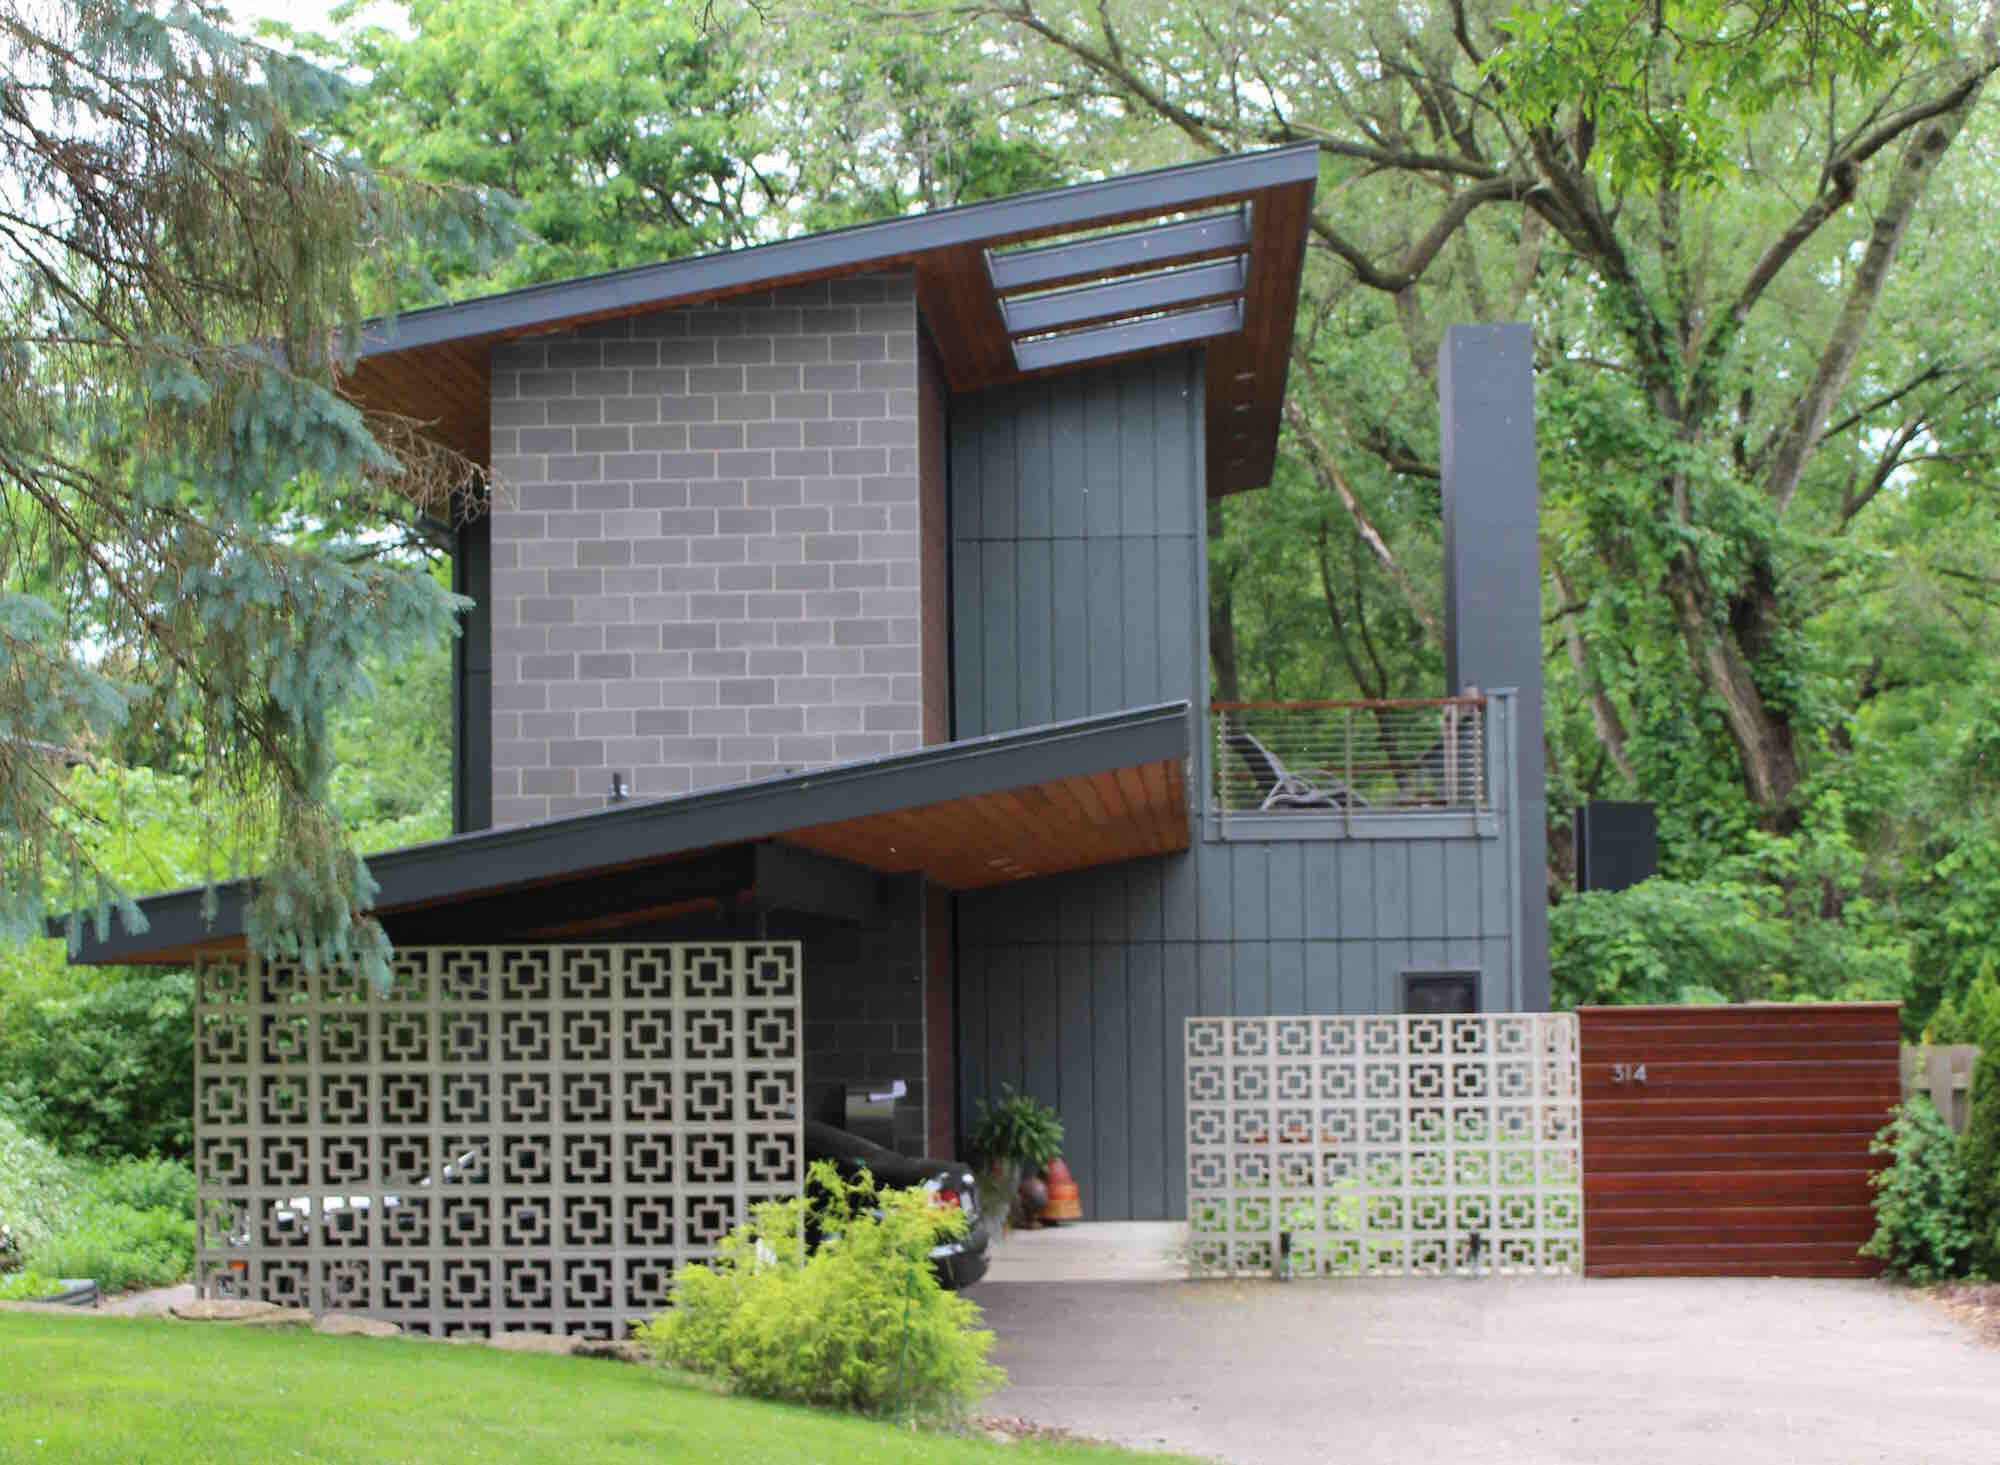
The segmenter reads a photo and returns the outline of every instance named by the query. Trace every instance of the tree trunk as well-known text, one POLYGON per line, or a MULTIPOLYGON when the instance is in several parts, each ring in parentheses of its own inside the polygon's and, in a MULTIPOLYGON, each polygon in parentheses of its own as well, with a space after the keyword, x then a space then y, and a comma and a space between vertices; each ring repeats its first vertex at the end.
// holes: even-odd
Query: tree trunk
MULTIPOLYGON (((1573 612, 1563 616, 1563 632, 1568 655, 1579 683, 1589 700, 1595 729, 1611 760, 1628 783, 1636 785, 1637 777, 1627 751, 1627 732, 1617 707, 1597 676, 1573 612)), ((1573 586, 1559 565, 1552 565, 1550 572, 1564 605, 1572 605, 1577 599, 1573 586)))
POLYGON ((1711 617, 1712 597, 1698 567, 1684 556, 1668 570, 1666 585, 1697 679, 1720 700, 1730 737, 1738 753, 1746 789, 1770 828, 1782 831, 1796 824, 1797 814, 1791 802, 1802 780, 1794 729, 1788 716, 1769 705, 1755 682, 1745 646, 1766 642, 1775 629, 1778 610, 1774 595, 1753 588, 1733 607, 1730 628, 1716 628, 1711 617))

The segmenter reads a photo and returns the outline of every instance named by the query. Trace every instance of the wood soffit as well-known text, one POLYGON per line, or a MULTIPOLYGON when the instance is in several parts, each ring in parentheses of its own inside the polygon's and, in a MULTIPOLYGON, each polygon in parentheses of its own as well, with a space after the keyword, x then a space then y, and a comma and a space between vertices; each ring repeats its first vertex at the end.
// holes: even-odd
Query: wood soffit
POLYGON ((1208 492, 1216 497, 1262 486, 1272 475, 1317 166, 1316 148, 1303 145, 1171 168, 548 286, 407 314, 365 346, 344 388, 361 406, 412 418, 437 440, 481 465, 490 464, 490 359, 495 344, 605 320, 831 278, 896 270, 914 273, 918 306, 955 394, 1084 371, 1109 362, 1203 346, 1207 354, 1206 448, 1208 492))
POLYGON ((1188 848, 1191 834, 1180 761, 1158 760, 1139 765, 794 831, 784 841, 886 874, 921 873, 935 883, 960 892, 1188 848))

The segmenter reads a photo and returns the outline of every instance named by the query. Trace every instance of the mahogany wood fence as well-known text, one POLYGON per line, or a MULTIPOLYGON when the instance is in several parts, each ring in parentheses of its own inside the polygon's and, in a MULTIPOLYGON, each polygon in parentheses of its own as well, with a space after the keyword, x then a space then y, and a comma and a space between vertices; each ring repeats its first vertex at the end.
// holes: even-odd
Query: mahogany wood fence
POLYGON ((1863 1276, 1879 1272, 1880 1264, 1856 1255, 1873 1228, 1868 1178, 1883 1162, 1868 1147, 1901 1093, 1899 1007, 1896 1003, 1580 1009, 1586 1272, 1591 1276, 1696 1275, 1863 1276))

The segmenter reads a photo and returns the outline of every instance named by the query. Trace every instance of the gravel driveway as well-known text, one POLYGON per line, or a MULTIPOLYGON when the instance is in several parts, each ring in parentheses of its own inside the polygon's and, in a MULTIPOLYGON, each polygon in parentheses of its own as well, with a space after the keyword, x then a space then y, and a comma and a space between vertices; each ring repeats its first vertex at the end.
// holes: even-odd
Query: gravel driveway
POLYGON ((1135 1446, 1177 1450, 1246 1465, 1320 1465, 1326 1461, 1567 1465, 1933 1462, 1944 1465, 2000 1460, 2000 1353, 1933 1304, 1880 1283, 1758 1280, 1507 1280, 1312 1283, 992 1281, 975 1289, 1012 1383, 983 1408, 1135 1446))

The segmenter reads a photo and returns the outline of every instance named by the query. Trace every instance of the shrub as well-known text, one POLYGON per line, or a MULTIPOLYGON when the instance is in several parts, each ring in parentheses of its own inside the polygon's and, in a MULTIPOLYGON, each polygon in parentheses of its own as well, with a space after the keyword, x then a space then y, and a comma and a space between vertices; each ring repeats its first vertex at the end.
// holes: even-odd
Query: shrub
POLYGON ((2000 1021, 1991 1021, 1981 1033, 1982 1047, 1973 1072, 1968 1127, 1958 1146, 1964 1174, 1968 1215, 1973 1234, 1972 1253, 1974 1264, 1989 1277, 2000 1277, 2000 1021))
POLYGON ((59 1277, 94 1279, 102 1290, 113 1292, 175 1284, 192 1275, 195 1231, 193 1220, 171 1209, 140 1209, 90 1198, 46 1241, 23 1250, 27 1269, 59 1277))
POLYGON ((1884 1260, 1890 1273, 1915 1282, 1932 1282, 1965 1275, 1972 1261, 1974 1238, 1966 1184, 1957 1140, 1928 1099, 1920 1096, 1897 1108, 1894 1118, 1871 1143, 1871 1153, 1892 1155, 1892 1164, 1871 1177, 1877 1228, 1860 1253, 1884 1260))
MULTIPOLYGON (((30 1135, 5 1115, 0 1113, 0 1227, 5 1229, 17 1254, 24 1254, 47 1240, 61 1226, 74 1201, 79 1181, 74 1168, 44 1142, 30 1135)), ((0 1255, 0 1270, 6 1270, 9 1264, 5 1255, 0 1255)))
POLYGON ((128 1158, 111 1162, 89 1174, 86 1184, 90 1196, 105 1204, 143 1211, 165 1210, 191 1221, 195 1219, 196 1184, 192 1168, 185 1162, 156 1157, 128 1158))
POLYGON ((68 1154, 100 1158, 157 1153, 184 1158, 191 1153, 193 1065, 192 976, 185 972, 128 971, 115 974, 97 985, 58 997, 44 997, 11 1029, 0 1085, 0 1108, 11 1109, 21 1122, 68 1154))
POLYGON ((672 1307, 639 1330, 640 1340, 663 1361, 719 1379, 752 1396, 880 1414, 904 1411, 935 1418, 955 1418, 1004 1378, 986 1359, 994 1337, 978 1327, 974 1304, 940 1287, 927 1255, 940 1236, 963 1228, 962 1212, 938 1207, 923 1190, 878 1190, 866 1175, 850 1185, 825 1161, 815 1163, 807 1196, 757 1205, 751 1220, 725 1237, 712 1263, 688 1266, 676 1280, 672 1307), (807 1233, 820 1237, 816 1249, 807 1251, 807 1233))
POLYGON ((1589 1004, 1677 1003, 1683 1000, 1683 989, 1695 983, 1733 993, 1754 987, 1757 974, 1771 966, 1783 933, 1761 912, 1751 890, 1737 885, 1685 883, 1655 878, 1621 891, 1585 891, 1550 908, 1551 967, 1555 1006, 1566 1008, 1589 1004))
POLYGON ((61 1291, 60 1280, 38 1273, 30 1271, 0 1277, 0 1301, 32 1301, 53 1296, 61 1291))
POLYGON ((1963 1044, 1984 1044, 1990 1047, 2000 1042, 2000 984, 1990 972, 1977 977, 1966 989, 1961 1001, 1948 994, 1941 1003, 1924 1033, 1925 1041, 1940 1046, 1963 1044))

